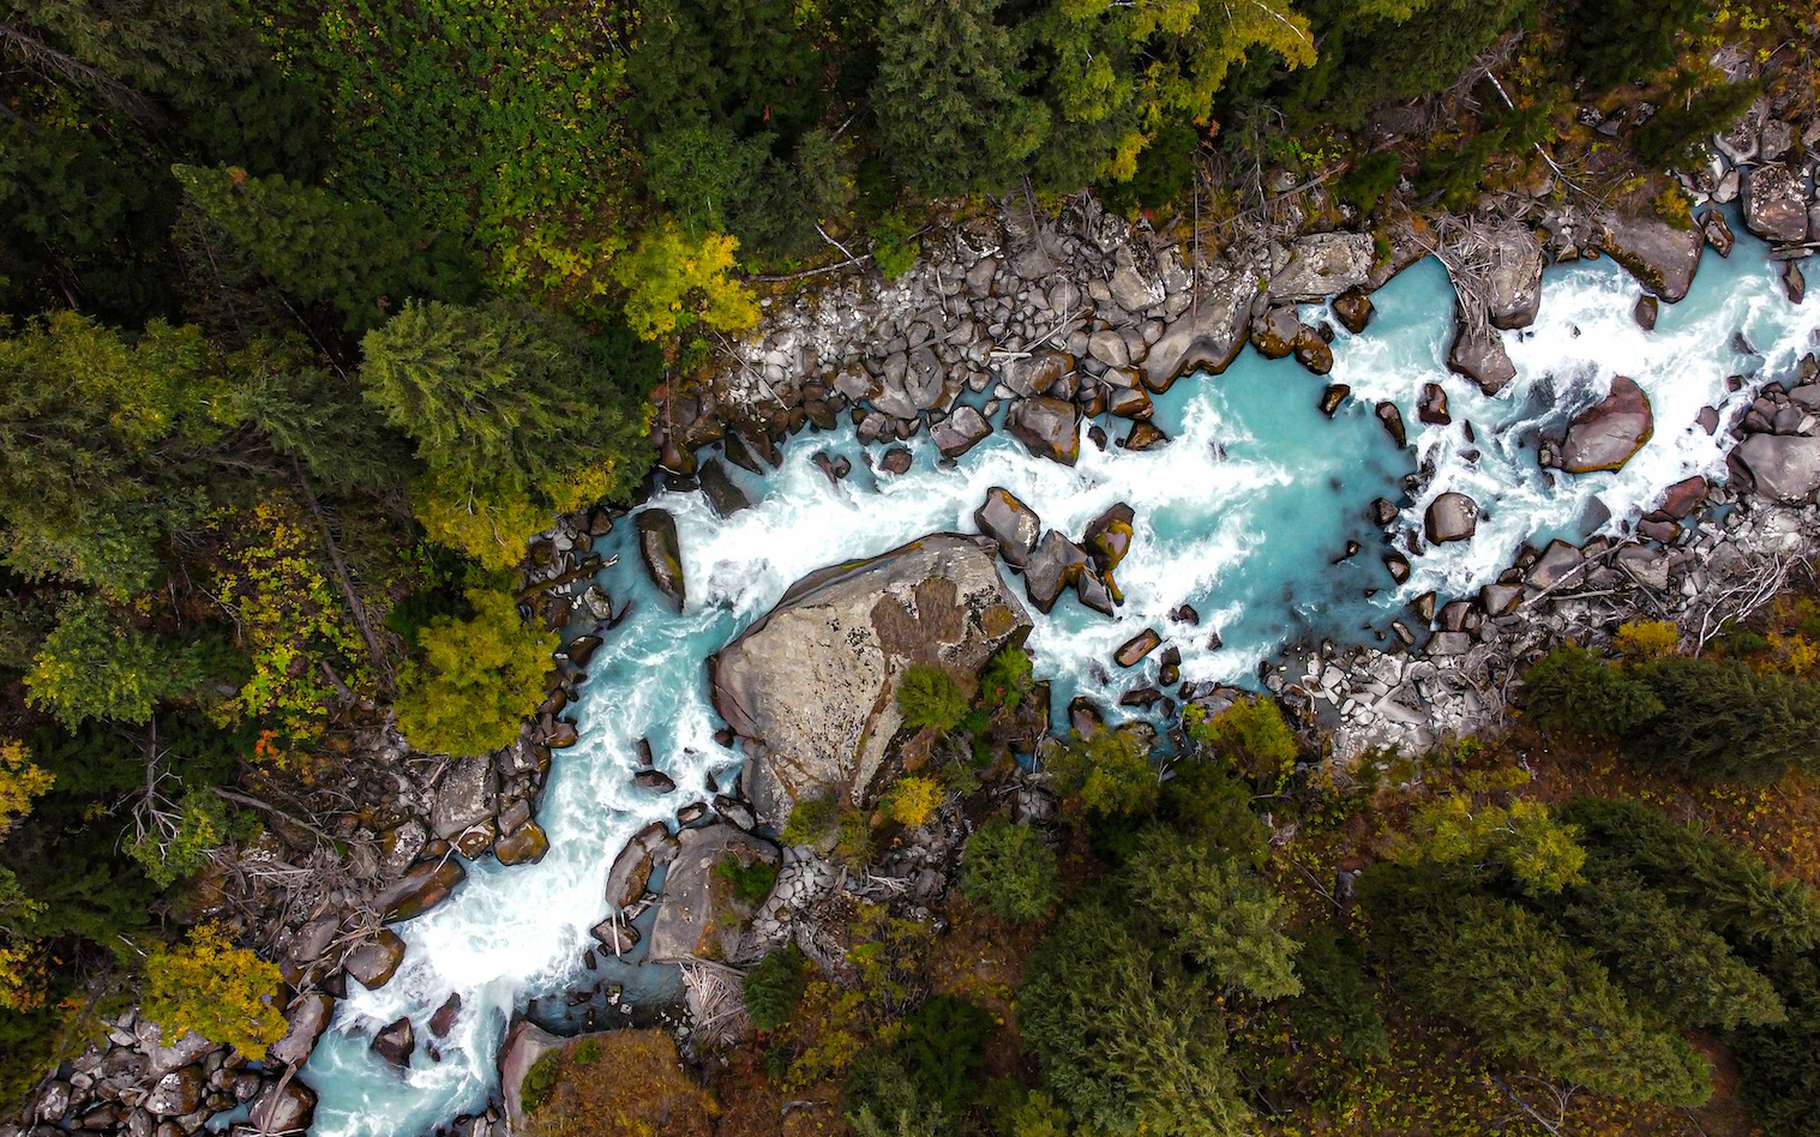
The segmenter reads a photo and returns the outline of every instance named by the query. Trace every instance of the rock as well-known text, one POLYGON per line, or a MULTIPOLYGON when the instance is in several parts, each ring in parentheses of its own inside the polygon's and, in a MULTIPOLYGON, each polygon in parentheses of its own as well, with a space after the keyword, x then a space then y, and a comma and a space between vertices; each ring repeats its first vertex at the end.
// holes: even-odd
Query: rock
POLYGON ((1051 611, 1061 592, 1075 582, 1081 573, 1089 570, 1090 561, 1084 550, 1058 531, 1050 530, 1042 538, 1027 560, 1024 571, 1027 598, 1040 611, 1046 614, 1051 611))
POLYGON ((200 1061, 216 1046, 196 1032, 186 1032, 168 1045, 164 1043, 162 1029, 148 1019, 141 1017, 134 1027, 137 1048, 146 1055, 145 1075, 154 1080, 165 1074, 200 1061))
POLYGON ((1314 331, 1304 326, 1297 335, 1293 345, 1293 353, 1296 361, 1312 374, 1324 375, 1330 372, 1334 361, 1332 351, 1328 344, 1314 331))
POLYGON ((1380 497, 1374 499, 1368 508, 1367 515, 1378 528, 1387 528, 1397 520, 1398 510, 1395 504, 1385 498, 1380 497))
POLYGON ((1449 491, 1438 495, 1427 507, 1424 526, 1428 542, 1434 544, 1470 539, 1476 531, 1478 508, 1476 502, 1465 494, 1449 491))
POLYGON ((1059 381, 1074 372, 1076 364, 1075 356, 1061 351, 1042 350, 1022 359, 1009 361, 1001 368, 1000 381, 1018 396, 1027 397, 1044 394, 1059 381))
POLYGON ((1393 580, 1399 585, 1405 583, 1411 575, 1410 565, 1406 557, 1396 552, 1391 552, 1384 555, 1382 559, 1393 580))
POLYGON ((610 868, 606 886, 606 901, 617 909, 629 908, 644 895, 653 871, 673 859, 679 846, 661 821, 654 821, 642 828, 619 852, 610 868))
POLYGON ((508 834, 497 839, 494 845, 495 858, 503 865, 533 864, 542 860, 549 850, 549 841, 546 833, 536 821, 530 821, 508 834))
POLYGON ((429 1023, 429 1030, 432 1036, 438 1038, 446 1038, 457 1020, 463 1001, 459 992, 452 992, 433 1014, 429 1023))
POLYGON ((1657 324, 1659 300, 1654 295, 1644 294, 1637 302, 1633 310, 1633 317, 1638 325, 1645 330, 1653 330, 1657 324))
POLYGON ((1118 332, 1111 329, 1103 329, 1093 333, 1089 338, 1087 354, 1092 358, 1111 368, 1125 368, 1130 362, 1128 349, 1123 338, 1118 332))
POLYGON ((750 499, 731 479, 720 462, 714 459, 710 459, 703 463, 698 472, 704 495, 717 516, 726 518, 750 506, 750 499))
POLYGON ((369 1048, 382 1059, 401 1068, 407 1068, 415 1048, 415 1036, 413 1024, 408 1017, 401 1017, 381 1029, 374 1037, 369 1048))
POLYGON ((737 961, 742 930, 740 919, 727 919, 724 911, 732 902, 713 887, 719 882, 725 892, 724 878, 716 871, 722 858, 732 857, 747 865, 758 862, 776 865, 780 858, 778 849, 769 843, 726 824, 685 830, 679 837, 680 850, 667 872, 649 942, 649 959, 660 963, 700 957, 737 961))
POLYGON ((1149 628, 1122 644, 1115 652, 1114 658, 1118 665, 1125 668, 1133 667, 1160 645, 1162 637, 1154 630, 1149 628))
POLYGON ((504 1103, 507 1132, 517 1134, 527 1133, 526 1115, 522 1094, 523 1081, 530 1070, 544 1054, 561 1048, 564 1042, 525 1019, 515 1017, 510 1025, 498 1057, 500 1093, 504 1103))
POLYGON ((1295 306, 1282 304, 1271 304, 1253 312, 1250 330, 1251 342, 1259 354, 1270 360, 1289 356, 1302 329, 1295 306))
POLYGON ((1802 305, 1805 297, 1805 278, 1797 260, 1783 261, 1781 275, 1786 297, 1791 305, 1802 305))
POLYGON ((1142 387, 1114 387, 1107 398, 1107 411, 1116 416, 1136 420, 1148 420, 1154 412, 1154 404, 1149 392, 1142 387))
POLYGON ((640 942, 641 936, 637 928, 628 922, 610 917, 590 928, 590 935, 607 951, 617 956, 621 956, 632 950, 640 942))
POLYGON ((1138 421, 1133 423, 1124 438, 1118 444, 1123 448, 1134 452, 1155 449, 1167 444, 1169 439, 1166 433, 1152 423, 1145 421, 1138 421))
POLYGON ((1366 233, 1330 232, 1303 236, 1291 242, 1289 262, 1270 280, 1268 290, 1273 299, 1295 303, 1315 303, 1335 294, 1362 288, 1368 280, 1374 257, 1373 239, 1366 233))
POLYGON ((683 565, 674 517, 663 509, 649 508, 640 512, 635 519, 641 557, 651 581, 680 613, 684 608, 686 588, 683 565))
POLYGON ((1552 588, 1580 571, 1585 559, 1580 549, 1562 540, 1556 539, 1551 542, 1530 568, 1525 578, 1525 583, 1537 591, 1552 588))
POLYGON ((992 427, 978 410, 964 403, 957 406, 951 415, 930 427, 931 436, 943 457, 953 459, 965 453, 992 433, 992 427))
POLYGON ((879 468, 888 473, 895 475, 901 475, 906 473, 912 468, 913 456, 909 450, 900 446, 886 449, 879 463, 879 468))
POLYGON ((1079 422, 1074 404, 1060 399, 1039 396, 1020 400, 1014 403, 1007 414, 1006 430, 1034 455, 1072 466, 1077 461, 1079 452, 1079 422))
POLYGON ((1706 242, 1723 258, 1728 258, 1735 245, 1735 236, 1723 213, 1717 210, 1708 210, 1701 219, 1700 226, 1706 242))
POLYGON ((199 1066, 188 1066, 165 1074, 154 1083, 142 1104, 148 1113, 161 1117, 177 1117, 195 1112, 201 1105, 206 1086, 205 1074, 199 1066))
POLYGON ((1743 181, 1743 204, 1745 225, 1750 231, 1767 241, 1785 243, 1801 243, 1807 238, 1807 203, 1801 179, 1783 163, 1771 163, 1754 167, 1745 173, 1743 181))
POLYGON ((441 902, 465 879, 466 873, 460 862, 452 858, 417 862, 403 876, 374 900, 388 924, 412 918, 441 902))
POLYGON ((1407 438, 1405 426, 1399 409, 1393 402, 1385 401, 1375 405, 1374 414, 1391 438, 1396 447, 1401 448, 1407 446, 1407 438))
POLYGON ((1366 328, 1375 309, 1368 293, 1359 289, 1352 289, 1336 297, 1331 305, 1333 313, 1347 331, 1356 335, 1362 333, 1366 328))
POLYGON ((1471 379, 1488 396, 1494 396, 1516 377, 1516 370, 1496 329, 1471 325, 1456 318, 1455 335, 1446 361, 1448 369, 1471 379))
POLYGON ((938 663, 961 675, 974 676, 1000 647, 1021 642, 1032 626, 1028 614, 1000 577, 991 540, 957 534, 933 534, 871 559, 834 565, 810 574, 791 587, 772 610, 709 660, 715 708, 745 743, 749 799, 762 823, 779 826, 799 798, 830 793, 861 804, 901 722, 896 703, 897 685, 912 662, 938 663))
POLYGON ((1526 327, 1535 320, 1539 306, 1544 259, 1542 246, 1530 229, 1513 224, 1496 232, 1491 253, 1492 262, 1487 278, 1487 303, 1490 322, 1494 328, 1509 330, 1526 327))
POLYGON ((493 818, 498 806, 494 764, 486 757, 465 757, 456 759, 450 766, 438 786, 431 815, 431 829, 436 836, 451 841, 472 827, 493 818))
POLYGON ((1083 535, 1082 543, 1102 573, 1110 572, 1121 562, 1129 550, 1133 537, 1134 510, 1128 504, 1121 502, 1111 507, 1089 523, 1083 535))
POLYGON ((666 773, 657 769, 642 769, 633 774, 633 784, 639 788, 662 794, 672 793, 676 787, 674 779, 666 773))
POLYGON ((1487 616, 1497 617, 1507 615, 1514 611, 1522 600, 1523 590, 1521 585, 1494 583, 1482 587, 1479 598, 1480 604, 1487 616))
POLYGON ((1244 345, 1256 282, 1243 271, 1235 271, 1219 281, 1201 285, 1196 305, 1171 322, 1151 348, 1143 366, 1143 384, 1154 393, 1164 393, 1182 374, 1197 370, 1219 375, 1230 365, 1244 345))
POLYGON ((715 813, 723 820, 741 830, 752 830, 757 825, 757 820, 752 811, 745 803, 722 794, 714 797, 713 804, 715 813))
POLYGON ((258 1133, 275 1135, 283 1134, 300 1135, 309 1129, 317 1102, 316 1094, 298 1078, 293 1077, 286 1081, 269 1082, 253 1100, 249 1111, 248 1120, 258 1133))
POLYGON ((1696 272, 1705 237, 1697 228, 1680 229, 1654 217, 1612 213, 1602 219, 1604 249, 1649 291, 1669 303, 1678 302, 1686 296, 1696 272))
POLYGON ((1076 696, 1069 703, 1067 710, 1070 729, 1083 738, 1093 736, 1104 724, 1104 714, 1093 700, 1086 696, 1076 696))
POLYGON ((1578 474, 1604 470, 1619 470, 1648 441, 1653 432, 1653 417, 1648 397, 1635 382, 1623 376, 1614 377, 1607 397, 1574 418, 1568 428, 1561 450, 1561 468, 1569 473, 1578 474))
POLYGON ((1686 519, 1705 499, 1709 488, 1705 477, 1696 475, 1670 486, 1664 493, 1657 510, 1666 517, 1676 520, 1686 519))
POLYGON ((1786 435, 1753 434, 1732 451, 1731 459, 1734 466, 1742 469, 1759 495, 1787 503, 1808 502, 1820 486, 1820 438, 1786 435))
POLYGON ((1426 383, 1423 388, 1418 406, 1418 419, 1425 424, 1436 425, 1448 425, 1451 421, 1446 391, 1438 383, 1426 383))
POLYGON ((345 958, 344 967, 348 975, 370 990, 385 985, 395 974, 406 952, 406 946, 402 938, 390 930, 384 928, 351 950, 345 958))
POLYGON ((1000 553, 1013 568, 1022 569, 1037 545, 1042 530, 1039 516, 1008 490, 995 486, 988 490, 984 502, 973 514, 974 522, 981 532, 995 541, 1000 553))
POLYGON ((1351 393, 1350 385, 1343 384, 1331 384, 1324 388, 1318 405, 1321 413, 1330 418, 1334 416, 1339 408, 1351 393))
POLYGON ((327 1028, 332 1018, 335 1001, 330 995, 317 991, 311 991, 300 995, 292 1001, 287 1013, 287 1030, 285 1035, 268 1049, 268 1060, 293 1067, 301 1067, 308 1059, 318 1039, 327 1028))

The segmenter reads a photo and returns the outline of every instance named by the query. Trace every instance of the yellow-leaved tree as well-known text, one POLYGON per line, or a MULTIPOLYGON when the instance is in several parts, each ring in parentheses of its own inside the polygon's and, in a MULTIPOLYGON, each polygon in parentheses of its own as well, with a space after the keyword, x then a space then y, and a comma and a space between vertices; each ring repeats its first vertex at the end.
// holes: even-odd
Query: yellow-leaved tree
POLYGON ((192 1031, 215 1043, 230 1045, 250 1059, 263 1059, 268 1047, 283 1037, 287 1024, 277 1002, 282 978, 278 967, 249 949, 234 946, 224 925, 207 921, 192 928, 186 942, 157 950, 146 959, 142 1012, 161 1027, 168 1042, 192 1031))
POLYGON ((729 275, 739 241, 731 236, 710 232, 695 238, 667 219, 647 229, 632 252, 621 257, 615 265, 615 277, 628 292, 624 311, 631 328, 646 340, 656 340, 698 324, 720 331, 738 331, 756 324, 760 312, 750 290, 729 275))

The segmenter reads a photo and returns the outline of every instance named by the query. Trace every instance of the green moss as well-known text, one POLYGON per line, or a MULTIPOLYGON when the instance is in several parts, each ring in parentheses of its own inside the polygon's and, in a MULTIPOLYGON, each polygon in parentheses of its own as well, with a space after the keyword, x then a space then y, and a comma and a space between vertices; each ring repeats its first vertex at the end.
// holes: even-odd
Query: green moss
POLYGON ((563 1053, 559 1048, 542 1054, 525 1074, 520 1087, 520 1103, 527 1114, 534 1113, 548 1101, 563 1072, 563 1053))

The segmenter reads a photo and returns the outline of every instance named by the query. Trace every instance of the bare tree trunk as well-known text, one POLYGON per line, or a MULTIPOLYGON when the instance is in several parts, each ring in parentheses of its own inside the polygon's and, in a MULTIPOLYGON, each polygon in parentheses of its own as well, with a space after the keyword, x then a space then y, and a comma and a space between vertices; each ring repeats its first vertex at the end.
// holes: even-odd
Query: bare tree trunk
POLYGON ((395 692, 391 663, 381 641, 373 630, 366 608, 355 590, 349 571, 302 463, 293 457, 292 464, 305 501, 316 522, 340 589, 370 654, 381 693, 389 697, 395 692))

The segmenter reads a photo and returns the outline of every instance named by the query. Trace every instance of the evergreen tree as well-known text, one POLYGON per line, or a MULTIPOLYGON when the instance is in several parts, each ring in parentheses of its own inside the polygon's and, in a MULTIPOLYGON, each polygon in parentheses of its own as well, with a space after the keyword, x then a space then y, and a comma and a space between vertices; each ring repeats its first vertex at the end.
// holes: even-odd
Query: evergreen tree
POLYGON ((1593 92, 1604 92, 1623 83, 1641 80, 1674 62, 1677 40, 1685 33, 1693 33, 1696 20, 1709 12, 1702 0, 1574 0, 1568 5, 1565 38, 1575 75, 1593 92))
POLYGON ((1589 952, 1575 946, 1530 912, 1505 900, 1448 886, 1416 870, 1380 864, 1365 874, 1361 895, 1371 917, 1371 948, 1392 970, 1399 990, 1419 1009, 1456 1020, 1473 1032, 1489 1054, 1509 1063, 1532 1063, 1544 1074, 1617 1098, 1685 1106, 1703 1104, 1711 1094, 1710 1069, 1685 1041, 1640 1015, 1589 952))
POLYGON ((1000 919, 1012 923, 1023 923, 1042 918, 1055 903, 1058 893, 1058 867, 1055 853, 1034 829, 996 818, 985 823, 967 842, 963 855, 962 892, 973 902, 984 906, 1000 919))
POLYGON ((1820 769, 1820 685, 1774 672, 1759 674, 1744 663, 1672 657, 1637 665, 1636 675, 1659 699, 1664 711, 1650 719, 1629 742, 1633 753, 1699 781, 1762 784, 1776 781, 1792 768, 1820 769))
POLYGON ((1299 945, 1283 933, 1283 900, 1265 882, 1203 839, 1186 840, 1162 828, 1152 828, 1140 837, 1137 848, 1119 876, 1135 912, 1154 933, 1146 938, 1156 950, 1177 952, 1221 984, 1263 1000, 1298 994, 1302 987, 1294 976, 1293 960, 1299 945))
POLYGON ((1581 647, 1569 644, 1555 649, 1532 666, 1524 677, 1523 694, 1526 717, 1545 729, 1570 730, 1615 740, 1629 737, 1662 711, 1662 703, 1650 686, 1625 669, 1608 664, 1581 647))

